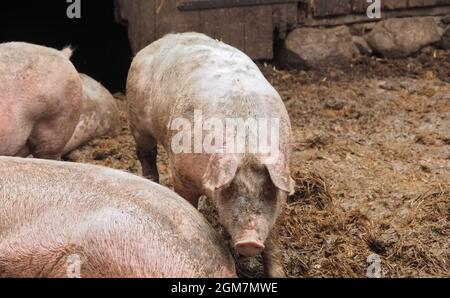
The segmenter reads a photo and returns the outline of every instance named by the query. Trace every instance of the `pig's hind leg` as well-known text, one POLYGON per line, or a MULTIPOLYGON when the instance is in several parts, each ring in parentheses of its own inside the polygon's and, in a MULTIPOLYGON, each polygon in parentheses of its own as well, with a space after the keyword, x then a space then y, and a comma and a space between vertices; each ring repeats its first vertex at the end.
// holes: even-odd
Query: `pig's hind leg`
POLYGON ((27 141, 32 130, 32 125, 27 125, 15 126, 10 123, 14 123, 12 121, 4 125, 1 122, 2 127, 0 127, 0 155, 8 156, 23 157, 28 157, 30 154, 29 145, 28 147, 27 141))
POLYGON ((142 135, 136 132, 133 132, 136 142, 136 152, 139 159, 141 163, 143 172, 143 176, 148 179, 157 183, 159 183, 160 177, 159 179, 159 174, 157 166, 157 158, 158 152, 157 147, 157 143, 156 139, 150 136, 143 137, 142 135))
POLYGON ((61 102, 61 105, 56 112, 50 113, 36 122, 30 137, 28 143, 35 158, 55 160, 60 160, 63 152, 64 148, 71 138, 78 124, 81 112, 80 109, 81 105, 78 105, 80 98, 77 93, 71 94, 74 92, 67 92, 67 100, 61 102))
POLYGON ((69 119, 56 118, 51 120, 37 123, 33 130, 28 143, 30 147, 32 155, 36 158, 42 159, 57 160, 61 160, 62 151, 74 132, 75 125, 69 125, 69 119), (63 122, 67 120, 67 124, 63 122))

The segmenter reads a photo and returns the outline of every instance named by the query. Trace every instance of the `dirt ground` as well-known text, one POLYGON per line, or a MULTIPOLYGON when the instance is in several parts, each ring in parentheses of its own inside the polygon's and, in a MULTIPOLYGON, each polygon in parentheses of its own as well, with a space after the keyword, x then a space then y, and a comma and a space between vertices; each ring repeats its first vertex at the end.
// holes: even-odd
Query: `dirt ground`
MULTIPOLYGON (((264 64, 260 67, 269 80, 279 91, 286 103, 292 120, 294 135, 294 152, 292 162, 292 172, 297 184, 295 195, 290 198, 286 211, 287 220, 282 233, 285 269, 289 277, 365 277, 375 254, 381 258, 382 276, 387 277, 425 277, 450 276, 450 52, 427 48, 415 57, 404 60, 387 60, 376 58, 364 58, 347 69, 331 69, 320 71, 282 71, 271 65, 264 64)), ((122 111, 123 129, 121 136, 96 140, 69 156, 67 160, 103 165, 139 174, 141 170, 135 155, 134 142, 129 133, 123 95, 117 94, 122 111)), ((238 259, 239 275, 247 277, 262 276, 260 259, 238 259)), ((160 159, 161 182, 170 187, 170 174, 167 169, 167 158, 163 154, 160 159)), ((217 223, 213 208, 204 203, 201 209, 217 229, 223 230, 217 223)))

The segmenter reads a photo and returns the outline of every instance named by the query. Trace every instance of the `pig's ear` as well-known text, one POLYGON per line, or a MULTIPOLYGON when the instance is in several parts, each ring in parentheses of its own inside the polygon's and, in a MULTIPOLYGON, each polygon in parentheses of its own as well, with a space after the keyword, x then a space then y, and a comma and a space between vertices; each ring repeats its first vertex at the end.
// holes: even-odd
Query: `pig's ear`
POLYGON ((267 168, 270 175, 272 181, 277 188, 291 195, 295 194, 295 182, 292 178, 290 174, 289 164, 285 157, 283 153, 279 152, 275 158, 263 159, 263 162, 267 168))
POLYGON ((236 175, 238 167, 238 160, 234 154, 223 154, 215 153, 217 154, 212 154, 208 164, 207 169, 203 177, 203 187, 207 190, 212 192, 225 186, 232 182, 236 175))

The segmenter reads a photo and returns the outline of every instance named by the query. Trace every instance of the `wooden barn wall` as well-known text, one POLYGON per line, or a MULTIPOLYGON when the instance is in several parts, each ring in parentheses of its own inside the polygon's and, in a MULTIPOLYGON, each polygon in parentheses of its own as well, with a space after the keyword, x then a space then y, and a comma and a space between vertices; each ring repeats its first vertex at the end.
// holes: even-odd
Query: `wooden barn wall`
MULTIPOLYGON (((116 0, 116 20, 128 26, 130 43, 134 54, 147 45, 168 33, 194 31, 201 32, 232 45, 242 50, 255 60, 273 58, 274 33, 278 32, 280 39, 285 38, 289 30, 295 27, 304 26, 336 25, 362 21, 368 21, 365 12, 370 4, 365 0, 308 0, 295 3, 259 6, 253 6, 187 11, 182 11, 177 8, 180 0, 116 0)), ((392 17, 402 16, 402 12, 415 11, 416 14, 423 10, 423 15, 427 14, 426 8, 433 8, 433 14, 439 14, 442 6, 449 10, 450 0, 381 0, 383 12, 395 12, 392 17)))
MULTIPOLYGON (((346 14, 356 14, 365 13, 370 4, 365 0, 309 0, 309 7, 313 13, 313 17, 317 17, 317 18, 334 16, 346 14)), ((425 7, 430 7, 450 4, 450 0, 381 0, 381 8, 383 11, 418 8, 425 7)))
POLYGON ((128 24, 129 35, 131 46, 135 53, 151 42, 171 32, 179 32, 196 31, 201 32, 239 48, 255 59, 271 59, 273 55, 273 39, 274 29, 278 31, 282 39, 286 36, 289 26, 294 26, 297 22, 297 4, 285 4, 214 9, 193 11, 180 11, 177 7, 177 0, 116 0, 118 21, 128 24))

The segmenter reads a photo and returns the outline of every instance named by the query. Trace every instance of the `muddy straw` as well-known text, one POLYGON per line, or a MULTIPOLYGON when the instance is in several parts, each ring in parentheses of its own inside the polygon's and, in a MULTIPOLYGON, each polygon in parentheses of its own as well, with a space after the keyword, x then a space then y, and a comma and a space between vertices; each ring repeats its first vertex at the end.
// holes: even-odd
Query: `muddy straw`
MULTIPOLYGON (((391 61, 368 57, 354 65, 350 70, 330 69, 321 71, 279 70, 270 65, 260 67, 285 100, 293 123, 294 144, 292 172, 297 184, 295 195, 290 198, 286 210, 287 221, 282 234, 285 268, 290 277, 366 277, 368 267, 368 257, 375 254, 380 256, 383 274, 388 277, 450 276, 450 103, 448 95, 450 91, 450 52, 438 51, 436 58, 425 50, 414 58, 391 61)), ((139 174, 141 170, 135 154, 134 142, 129 132, 123 95, 116 95, 119 99, 123 127, 122 134, 115 139, 107 138, 94 141, 70 156, 70 160, 103 165, 139 174)), ((240 276, 261 276, 261 259, 238 259, 240 276)), ((162 154, 159 160, 162 184, 171 186, 166 155, 162 154)), ((226 237, 217 221, 217 214, 209 204, 203 204, 202 211, 218 230, 226 237)))

